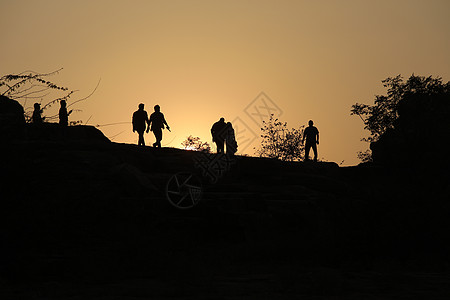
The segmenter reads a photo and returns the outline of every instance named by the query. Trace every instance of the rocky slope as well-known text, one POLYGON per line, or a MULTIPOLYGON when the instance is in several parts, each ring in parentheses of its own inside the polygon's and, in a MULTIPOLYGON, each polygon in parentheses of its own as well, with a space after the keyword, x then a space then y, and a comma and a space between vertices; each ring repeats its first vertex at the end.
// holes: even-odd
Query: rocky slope
POLYGON ((17 296, 36 299, 155 299, 175 298, 186 299, 247 299, 262 298, 275 299, 344 297, 348 299, 406 297, 436 298, 450 294, 448 279, 450 211, 449 198, 448 166, 390 167, 371 165, 340 167, 334 163, 288 163, 259 158, 237 157, 233 161, 221 160, 200 153, 170 148, 157 149, 110 142, 93 127, 75 126, 64 136, 55 137, 57 133, 29 133, 28 139, 3 144, 0 185, 2 208, 0 237, 1 267, 0 292, 9 297, 17 296), (169 203, 173 194, 167 193, 175 174, 192 174, 198 181, 193 189, 180 189, 179 193, 195 198, 201 194, 201 201, 190 209, 179 209, 169 203))

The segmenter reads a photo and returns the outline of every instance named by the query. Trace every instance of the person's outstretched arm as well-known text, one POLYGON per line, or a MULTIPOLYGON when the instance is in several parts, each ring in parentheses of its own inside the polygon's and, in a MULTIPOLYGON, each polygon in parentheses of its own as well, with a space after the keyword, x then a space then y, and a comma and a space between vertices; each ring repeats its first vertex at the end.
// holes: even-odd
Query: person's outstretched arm
POLYGON ((166 125, 167 128, 170 132, 170 127, 166 121, 165 118, 164 114, 161 113, 162 117, 162 121, 164 125, 166 125))
POLYGON ((166 126, 169 131, 170 131, 170 127, 167 123, 165 119, 166 118, 163 118, 163 122, 166 126))

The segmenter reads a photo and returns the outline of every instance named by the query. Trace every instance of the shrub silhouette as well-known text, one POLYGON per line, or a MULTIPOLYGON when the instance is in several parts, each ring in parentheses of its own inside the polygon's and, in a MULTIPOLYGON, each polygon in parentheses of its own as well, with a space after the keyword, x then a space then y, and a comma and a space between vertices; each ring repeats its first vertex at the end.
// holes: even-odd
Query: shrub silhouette
POLYGON ((203 152, 210 153, 211 149, 210 145, 206 142, 202 142, 199 137, 194 137, 191 135, 187 137, 181 144, 184 148, 186 150, 202 151, 203 152))
POLYGON ((261 129, 262 133, 261 135, 262 139, 260 148, 255 151, 261 157, 275 158, 284 161, 296 161, 303 160, 304 156, 304 146, 302 143, 302 137, 304 129, 304 125, 297 129, 293 128, 289 130, 286 123, 274 118, 272 113, 268 121, 263 121, 263 126, 261 129))

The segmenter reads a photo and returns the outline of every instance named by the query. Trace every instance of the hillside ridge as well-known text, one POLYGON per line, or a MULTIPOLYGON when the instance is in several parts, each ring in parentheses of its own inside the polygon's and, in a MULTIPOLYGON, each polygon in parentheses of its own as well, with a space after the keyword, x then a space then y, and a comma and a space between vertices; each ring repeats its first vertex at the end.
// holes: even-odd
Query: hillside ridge
MULTIPOLYGON (((358 283, 350 274, 372 272, 407 272, 404 270, 446 272, 449 259, 448 215, 450 208, 448 197, 450 190, 445 176, 446 168, 417 169, 380 166, 367 164, 353 167, 341 167, 332 162, 285 162, 263 158, 236 156, 234 160, 210 165, 209 172, 218 172, 214 178, 204 170, 217 156, 182 149, 142 147, 95 139, 26 140, 9 142, 3 146, 0 185, 2 196, 1 265, 3 282, 29 288, 33 286, 46 296, 69 297, 68 284, 78 286, 78 293, 86 292, 87 283, 114 283, 145 278, 147 295, 185 297, 189 295, 208 295, 225 292, 224 285, 229 284, 236 293, 263 290, 272 295, 282 292, 287 298, 301 290, 308 295, 344 295, 358 283), (179 209, 169 203, 167 196, 168 182, 178 174, 191 174, 201 180, 201 199, 193 208, 179 209), (243 288, 235 279, 245 278, 255 283, 243 288), (61 289, 42 287, 56 281, 61 289)), ((373 286, 371 292, 376 294, 387 279, 381 279, 380 286, 373 286)), ((430 282, 422 278, 423 285, 430 282)), ((3 286, 3 291, 12 291, 3 286)))

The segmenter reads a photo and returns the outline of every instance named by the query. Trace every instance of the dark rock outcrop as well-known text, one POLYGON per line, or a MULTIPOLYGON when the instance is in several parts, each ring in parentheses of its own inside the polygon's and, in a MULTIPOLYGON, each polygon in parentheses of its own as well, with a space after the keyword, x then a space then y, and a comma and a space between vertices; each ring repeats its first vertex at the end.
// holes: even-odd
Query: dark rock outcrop
POLYGON ((6 141, 20 139, 24 138, 25 134, 25 125, 24 110, 22 106, 16 101, 8 98, 8 97, 0 95, 0 139, 6 141))
POLYGON ((65 140, 68 141, 72 140, 73 141, 100 142, 109 142, 109 139, 99 130, 93 126, 81 125, 62 127, 56 123, 43 123, 41 124, 26 124, 26 131, 28 140, 55 141, 65 140))

